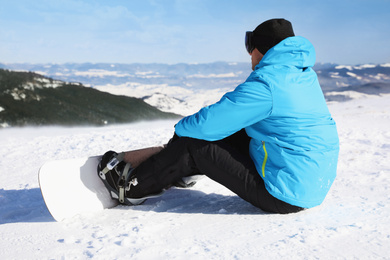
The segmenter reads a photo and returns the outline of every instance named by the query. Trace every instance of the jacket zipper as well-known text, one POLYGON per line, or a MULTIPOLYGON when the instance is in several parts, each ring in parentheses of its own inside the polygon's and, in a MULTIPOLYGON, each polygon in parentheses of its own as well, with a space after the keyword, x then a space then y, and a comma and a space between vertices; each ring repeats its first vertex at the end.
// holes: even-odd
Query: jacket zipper
POLYGON ((262 174, 264 178, 265 176, 265 166, 268 158, 268 154, 265 146, 265 142, 263 140, 262 143, 263 149, 265 154, 262 166, 262 174))

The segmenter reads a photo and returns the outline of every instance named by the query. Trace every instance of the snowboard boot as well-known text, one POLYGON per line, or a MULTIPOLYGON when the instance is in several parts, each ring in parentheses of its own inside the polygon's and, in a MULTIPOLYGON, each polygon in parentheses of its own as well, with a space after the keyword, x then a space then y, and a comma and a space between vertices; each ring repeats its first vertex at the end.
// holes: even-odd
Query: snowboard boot
POLYGON ((146 199, 161 196, 163 192, 157 194, 153 194, 146 196, 142 198, 131 198, 127 197, 127 194, 130 190, 131 186, 135 186, 138 185, 138 181, 136 177, 132 173, 134 169, 132 168, 130 163, 123 162, 124 157, 124 153, 117 153, 113 151, 108 151, 103 155, 98 167, 97 171, 100 178, 103 182, 105 186, 108 190, 110 194, 112 199, 117 199, 121 204, 130 205, 138 205, 143 203, 146 199))
POLYGON ((126 194, 130 189, 131 185, 138 185, 137 180, 135 176, 132 176, 133 169, 130 164, 123 161, 124 157, 124 153, 117 153, 113 151, 108 151, 103 155, 101 160, 98 166, 98 175, 103 182, 105 186, 108 190, 112 199, 117 199, 121 204, 132 205, 139 204, 144 201, 136 201, 133 203, 126 198, 126 194))

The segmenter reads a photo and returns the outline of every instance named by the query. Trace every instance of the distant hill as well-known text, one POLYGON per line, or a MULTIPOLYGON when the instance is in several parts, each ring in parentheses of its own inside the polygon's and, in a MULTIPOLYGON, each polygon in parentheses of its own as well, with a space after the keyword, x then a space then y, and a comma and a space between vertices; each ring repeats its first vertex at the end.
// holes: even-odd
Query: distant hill
POLYGON ((144 120, 179 118, 180 116, 170 113, 163 112, 139 99, 125 96, 120 96, 114 95, 91 88, 85 87, 79 83, 69 83, 53 79, 31 72, 18 72, 0 69, 0 127, 11 126, 42 125, 99 125, 125 123, 144 120))
POLYGON ((339 88, 338 90, 324 92, 325 97, 327 102, 333 101, 337 102, 341 102, 350 100, 363 97, 367 97, 369 95, 381 96, 386 94, 390 94, 390 83, 383 83, 370 83, 362 85, 339 88))
POLYGON ((355 86, 362 86, 364 85, 369 87, 371 83, 390 83, 390 62, 385 64, 367 64, 354 66, 331 64, 316 64, 314 68, 318 75, 319 81, 324 92, 329 91, 339 90, 346 87, 355 86))

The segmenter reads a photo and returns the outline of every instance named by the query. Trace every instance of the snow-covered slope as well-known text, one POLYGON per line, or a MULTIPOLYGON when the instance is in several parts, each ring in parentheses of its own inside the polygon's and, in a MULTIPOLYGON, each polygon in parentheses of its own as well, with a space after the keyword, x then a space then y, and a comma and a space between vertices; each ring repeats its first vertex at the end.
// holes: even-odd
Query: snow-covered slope
POLYGON ((228 91, 233 90, 233 87, 222 88, 200 89, 188 89, 183 87, 173 86, 169 86, 164 84, 158 85, 131 83, 125 83, 127 84, 113 85, 110 84, 101 86, 95 86, 96 89, 116 95, 122 95, 131 97, 142 98, 147 103, 165 112, 169 112, 185 116, 192 114, 196 112, 203 107, 216 102, 228 91))
POLYGON ((54 221, 45 207, 38 186, 37 173, 41 164, 47 160, 100 154, 109 149, 120 151, 165 143, 172 136, 174 121, 162 121, 96 128, 59 128, 55 127, 33 128, 12 128, 0 130, 0 259, 237 259, 388 259, 390 239, 390 169, 388 160, 390 156, 390 95, 380 96, 368 96, 341 103, 332 103, 329 107, 338 125, 341 147, 337 179, 324 203, 320 207, 289 215, 267 214, 245 202, 220 185, 206 178, 190 189, 171 189, 159 198, 150 200, 141 206, 131 207, 121 206, 95 214, 78 216, 59 223, 54 221))

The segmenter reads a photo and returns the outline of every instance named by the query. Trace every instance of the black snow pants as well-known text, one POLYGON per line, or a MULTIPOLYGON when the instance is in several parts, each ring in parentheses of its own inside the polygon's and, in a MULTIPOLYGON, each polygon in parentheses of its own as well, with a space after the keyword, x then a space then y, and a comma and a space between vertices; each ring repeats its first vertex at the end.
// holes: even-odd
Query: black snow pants
POLYGON ((239 196, 253 205, 267 212, 279 213, 283 214, 297 212, 304 209, 303 208, 291 205, 275 198, 269 194, 265 187, 264 182, 257 171, 253 162, 249 154, 249 138, 244 131, 244 129, 224 139, 213 142, 184 137, 177 138, 171 142, 160 152, 154 155, 139 165, 134 171, 134 173, 138 180, 138 186, 132 186, 127 197, 140 198, 150 194, 156 193, 169 186, 184 177, 201 174, 206 176, 226 187, 239 196))

